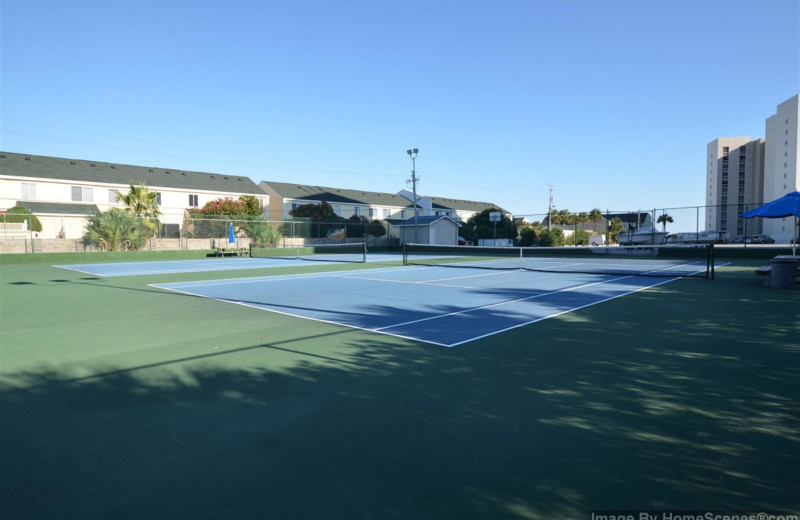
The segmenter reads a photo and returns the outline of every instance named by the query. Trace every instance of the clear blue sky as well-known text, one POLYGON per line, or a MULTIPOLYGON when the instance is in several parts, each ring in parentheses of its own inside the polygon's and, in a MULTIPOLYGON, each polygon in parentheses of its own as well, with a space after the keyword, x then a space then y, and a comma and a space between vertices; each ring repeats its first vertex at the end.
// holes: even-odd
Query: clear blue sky
POLYGON ((2 0, 2 87, 1 98, 2 150, 117 163, 247 175, 256 182, 267 180, 395 192, 405 188, 412 167, 406 149, 418 147, 419 193, 494 202, 518 215, 546 212, 549 186, 554 188, 557 208, 576 211, 668 208, 703 204, 706 143, 722 136, 764 137, 765 119, 800 90, 800 2, 796 0, 753 0, 459 1, 214 1, 2 0))

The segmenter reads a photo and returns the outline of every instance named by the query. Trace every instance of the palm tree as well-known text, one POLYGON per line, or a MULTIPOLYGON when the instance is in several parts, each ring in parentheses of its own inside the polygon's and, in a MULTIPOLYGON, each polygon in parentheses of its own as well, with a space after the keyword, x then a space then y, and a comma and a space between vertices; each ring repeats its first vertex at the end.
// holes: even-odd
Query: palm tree
POLYGON ((674 222, 673 218, 669 215, 665 213, 664 213, 658 217, 657 222, 658 223, 662 224, 662 230, 666 232, 666 224, 668 223, 672 223, 674 222))
POLYGON ((613 242, 617 242, 619 233, 625 228, 620 218, 613 218, 609 223, 609 240, 613 242))
POLYGON ((603 217, 602 213, 599 209, 595 208, 596 209, 592 209, 589 213, 589 220, 594 223, 593 224, 594 231, 597 231, 596 226, 597 228, 597 222, 602 221, 603 217))
POLYGON ((138 186, 131 184, 130 191, 126 194, 122 194, 119 190, 114 190, 118 200, 126 204, 128 212, 140 218, 153 237, 156 234, 159 222, 158 219, 161 214, 158 204, 159 193, 154 191, 150 191, 144 183, 138 186))
POLYGON ((128 212, 114 207, 109 211, 92 216, 88 218, 87 230, 83 239, 88 243, 99 246, 100 249, 112 251, 134 250, 140 248, 144 241, 144 229, 141 219, 136 218, 128 212))

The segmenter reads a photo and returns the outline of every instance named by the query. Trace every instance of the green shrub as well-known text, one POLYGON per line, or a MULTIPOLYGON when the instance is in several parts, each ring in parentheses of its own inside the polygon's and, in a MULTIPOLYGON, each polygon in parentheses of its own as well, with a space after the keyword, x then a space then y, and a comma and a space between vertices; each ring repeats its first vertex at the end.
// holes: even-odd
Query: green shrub
POLYGON ((42 225, 39 219, 29 211, 30 210, 20 205, 14 207, 7 210, 4 215, 4 221, 11 223, 20 223, 28 220, 28 230, 36 232, 42 232, 42 225))

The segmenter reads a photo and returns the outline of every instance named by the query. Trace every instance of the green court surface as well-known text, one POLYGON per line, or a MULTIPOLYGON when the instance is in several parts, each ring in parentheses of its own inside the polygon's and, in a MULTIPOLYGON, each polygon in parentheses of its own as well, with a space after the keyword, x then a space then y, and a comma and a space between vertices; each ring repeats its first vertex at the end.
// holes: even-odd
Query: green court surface
MULTIPOLYGON (((450 349, 156 289, 147 284, 253 276, 253 270, 103 278, 52 267, 70 260, 42 261, 34 263, 0 258, 0 509, 3 519, 127 518, 412 519, 587 519, 593 510, 797 510, 800 504, 800 290, 767 288, 753 270, 766 261, 736 259, 716 272, 716 280, 679 280, 450 349)), ((365 268, 370 265, 333 265, 263 269, 259 275, 365 268)))

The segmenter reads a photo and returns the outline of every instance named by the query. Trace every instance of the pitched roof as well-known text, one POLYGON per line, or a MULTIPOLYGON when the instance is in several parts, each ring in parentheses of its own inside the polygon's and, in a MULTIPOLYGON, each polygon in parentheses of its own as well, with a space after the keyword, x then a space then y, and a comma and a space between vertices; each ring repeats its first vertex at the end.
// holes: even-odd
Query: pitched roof
POLYGON ((109 163, 4 152, 0 152, 0 175, 53 179, 68 181, 133 185, 144 184, 150 188, 171 188, 241 194, 265 195, 263 191, 248 177, 226 174, 215 174, 159 168, 115 164, 109 163))
MULTIPOLYGON (((261 186, 267 186, 284 198, 289 199, 346 203, 409 208, 413 207, 413 202, 401 194, 397 194, 338 188, 266 181, 262 181, 261 186)), ((458 210, 480 212, 486 209, 496 208, 506 213, 507 212, 495 204, 484 202, 438 197, 428 197, 432 202, 432 208, 440 209, 458 210)))
POLYGON ((51 203, 31 201, 18 201, 15 206, 21 206, 27 209, 32 213, 38 215, 44 214, 67 215, 92 215, 100 212, 98 206, 94 204, 68 203, 51 203))
POLYGON ((478 213, 488 209, 497 209, 504 213, 509 213, 509 212, 497 205, 492 203, 457 199, 438 197, 427 197, 432 200, 433 207, 437 209, 447 209, 467 211, 472 211, 478 213))
POLYGON ((450 217, 442 215, 430 215, 426 216, 418 216, 415 220, 415 217, 411 217, 407 219, 394 224, 395 226, 402 227, 408 227, 417 225, 420 226, 429 226, 438 221, 444 219, 449 220, 460 227, 462 225, 450 217))
POLYGON ((362 204, 374 206, 407 207, 412 207, 413 203, 401 195, 395 194, 338 188, 266 181, 262 181, 260 185, 268 187, 286 199, 304 200, 333 203, 341 203, 362 204))

